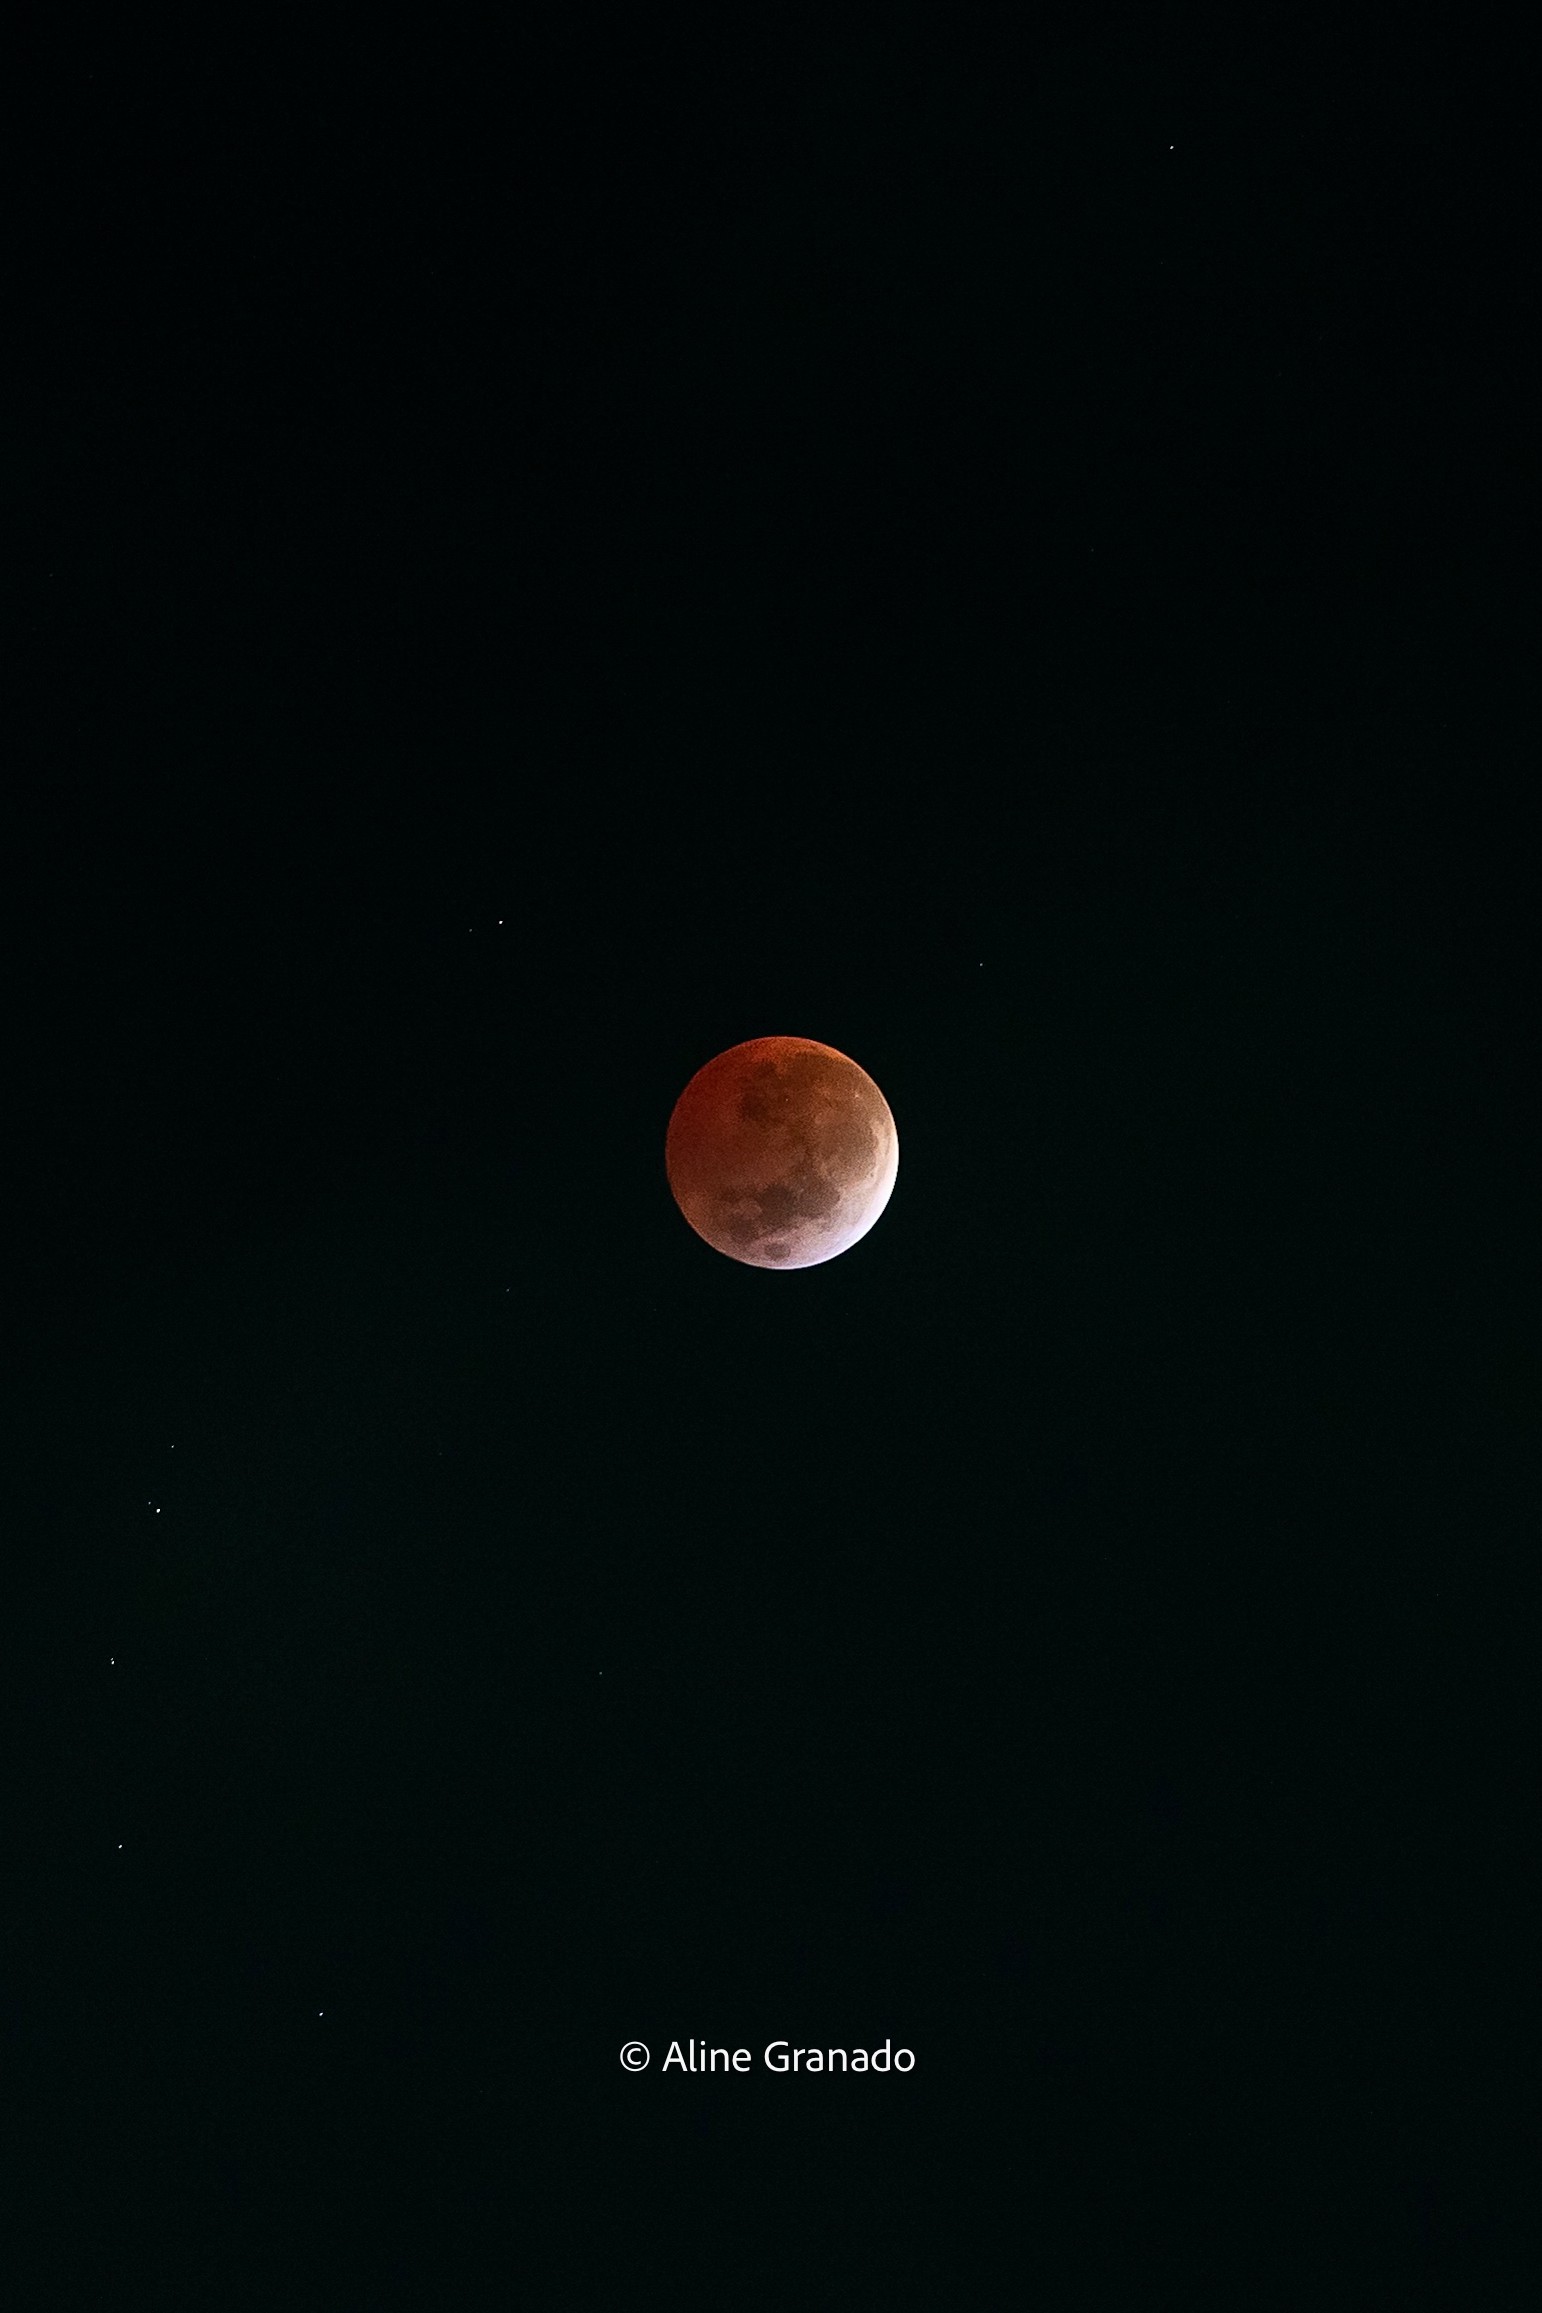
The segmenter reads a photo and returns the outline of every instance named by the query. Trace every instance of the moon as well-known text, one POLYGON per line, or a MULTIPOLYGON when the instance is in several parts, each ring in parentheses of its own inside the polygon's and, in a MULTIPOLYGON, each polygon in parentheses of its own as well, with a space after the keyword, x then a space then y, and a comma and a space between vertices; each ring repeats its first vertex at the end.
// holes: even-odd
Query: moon
POLYGON ((692 1077, 675 1105, 666 1136, 666 1169, 670 1190, 689 1225, 709 1246, 737 1261, 760 1268, 799 1269, 821 1264, 849 1249, 869 1232, 888 1204, 898 1174, 898 1140, 893 1116, 880 1089, 856 1062, 832 1047, 806 1039, 780 1036, 751 1039, 719 1054, 692 1077))

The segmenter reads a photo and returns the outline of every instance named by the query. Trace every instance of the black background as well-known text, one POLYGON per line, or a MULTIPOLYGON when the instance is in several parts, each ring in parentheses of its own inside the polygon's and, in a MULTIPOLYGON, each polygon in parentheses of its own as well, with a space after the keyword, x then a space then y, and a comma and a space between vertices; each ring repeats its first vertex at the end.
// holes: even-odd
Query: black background
POLYGON ((1530 401, 1511 62, 1432 31, 1382 47, 1291 12, 1201 30, 1152 11, 898 11, 860 31, 796 9, 692 27, 548 15, 322 35, 213 18, 162 48, 66 27, 32 57, 8 480, 12 1371, 10 2036, 33 2205, 53 2210, 25 2301, 374 2305, 859 2299, 906 2283, 931 2304, 1141 2305, 1488 2306, 1526 2141, 1497 2134, 1509 2036, 1491 1995, 1520 1938, 1524 1867, 1513 1766, 1536 1731, 1527 1617, 1538 1364, 1521 1124, 1536 1052, 1521 988, 1531 873, 1509 797, 1533 776, 1530 401), (662 1133, 686 1077, 724 1045, 771 1032, 830 1041, 871 1070, 899 1121, 900 1185, 876 1231, 840 1262, 782 1279, 710 1255, 667 1198, 662 1133), (915 2050, 908 2078, 771 2079, 771 2040, 915 2050), (663 2048, 688 2037, 756 2052, 746 2079, 663 2077, 663 2048))

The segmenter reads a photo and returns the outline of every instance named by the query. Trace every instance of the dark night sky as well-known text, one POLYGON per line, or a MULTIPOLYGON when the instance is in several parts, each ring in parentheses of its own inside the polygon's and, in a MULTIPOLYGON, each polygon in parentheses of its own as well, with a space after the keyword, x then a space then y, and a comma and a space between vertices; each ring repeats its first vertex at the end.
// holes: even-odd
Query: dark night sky
POLYGON ((7 502, 11 1199, 7 1707, 14 1718, 5 2023, 48 2231, 24 2301, 324 2307, 841 2302, 908 2285, 932 2305, 1242 2306, 1277 2274, 1294 2305, 1485 2306, 1519 2162, 1488 2135, 1504 2089, 1484 2002, 1522 1935, 1516 1761, 1535 1738, 1536 1260, 1521 1193, 1536 1042, 1521 979, 1533 875, 1505 795, 1535 768, 1532 406, 1514 116, 1455 28, 1386 50, 1283 13, 1203 34, 1141 12, 898 11, 861 32, 794 9, 706 33, 512 11, 509 27, 320 36, 215 20, 173 50, 64 30, 34 54, 7 502), (896 1112, 900 1184, 873 1235, 827 1268, 773 1277, 711 1255, 668 1201, 662 1134, 686 1077, 728 1043, 805 1034, 854 1054, 896 1112), (907 2079, 771 2079, 758 2055, 768 2039, 915 2050, 907 2079), (746 2079, 664 2077, 669 2040, 751 2047, 746 2079))

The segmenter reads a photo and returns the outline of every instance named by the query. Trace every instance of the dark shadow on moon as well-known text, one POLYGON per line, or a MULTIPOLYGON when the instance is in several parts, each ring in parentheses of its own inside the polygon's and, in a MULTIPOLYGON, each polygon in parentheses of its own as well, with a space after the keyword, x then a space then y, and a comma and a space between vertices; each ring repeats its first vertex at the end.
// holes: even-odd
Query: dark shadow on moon
POLYGON ((801 1221, 826 1222, 843 1202, 843 1191, 807 1157, 794 1171, 756 1191, 729 1192, 719 1200, 725 1232, 735 1244, 747 1246, 801 1221))

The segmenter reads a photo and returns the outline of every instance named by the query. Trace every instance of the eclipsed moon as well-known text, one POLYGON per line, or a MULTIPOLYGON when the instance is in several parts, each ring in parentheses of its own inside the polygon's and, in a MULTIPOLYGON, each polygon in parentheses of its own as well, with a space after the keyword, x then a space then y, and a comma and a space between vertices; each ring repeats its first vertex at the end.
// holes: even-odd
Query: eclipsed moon
POLYGON ((799 1269, 828 1261, 865 1237, 889 1202, 898 1172, 898 1143, 894 1119, 879 1088, 857 1063, 829 1046, 796 1037, 765 1037, 734 1046, 706 1064, 687 1084, 674 1108, 666 1138, 666 1171, 672 1194, 689 1224, 710 1246, 740 1262, 764 1268, 799 1269))

